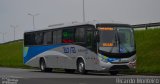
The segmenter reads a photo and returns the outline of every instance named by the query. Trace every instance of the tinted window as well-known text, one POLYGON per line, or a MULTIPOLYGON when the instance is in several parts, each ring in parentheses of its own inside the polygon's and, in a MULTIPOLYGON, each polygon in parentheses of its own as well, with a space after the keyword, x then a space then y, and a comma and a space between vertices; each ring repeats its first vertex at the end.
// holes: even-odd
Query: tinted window
POLYGON ((44 32, 44 45, 47 45, 52 44, 52 32, 50 31, 46 31, 48 32, 44 32))
POLYGON ((75 34, 75 38, 76 42, 84 42, 85 41, 84 37, 85 33, 85 29, 83 28, 77 28, 75 34))
POLYGON ((43 32, 36 32, 35 35, 35 45, 42 45, 43 41, 43 32))
POLYGON ((57 38, 57 42, 55 43, 61 43, 62 41, 62 31, 61 30, 57 30, 56 33, 57 38))
POLYGON ((57 42, 57 32, 55 31, 53 31, 53 44, 56 44, 57 42))
POLYGON ((95 39, 96 31, 94 30, 94 26, 86 26, 85 30, 86 28, 86 36, 85 34, 86 40, 86 47, 95 52, 96 52, 97 48, 95 47, 97 47, 97 43, 95 39))
POLYGON ((73 43, 74 41, 74 29, 63 29, 63 33, 62 34, 63 38, 62 42, 63 40, 63 43, 73 43))
POLYGON ((25 33, 24 36, 24 45, 34 45, 35 41, 35 37, 34 33, 25 33))
POLYGON ((86 37, 87 45, 88 48, 93 48, 94 44, 93 46, 94 42, 94 31, 88 31, 90 30, 86 31, 87 32, 86 35, 87 39, 86 37))

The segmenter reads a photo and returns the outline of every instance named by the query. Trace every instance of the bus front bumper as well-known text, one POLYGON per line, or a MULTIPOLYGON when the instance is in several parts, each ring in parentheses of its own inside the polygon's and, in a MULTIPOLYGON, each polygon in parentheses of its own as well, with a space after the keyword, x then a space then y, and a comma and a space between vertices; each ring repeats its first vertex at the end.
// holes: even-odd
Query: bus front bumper
POLYGON ((136 68, 136 66, 135 62, 123 63, 113 63, 107 62, 109 63, 101 64, 101 71, 117 71, 130 70, 135 70, 136 68))

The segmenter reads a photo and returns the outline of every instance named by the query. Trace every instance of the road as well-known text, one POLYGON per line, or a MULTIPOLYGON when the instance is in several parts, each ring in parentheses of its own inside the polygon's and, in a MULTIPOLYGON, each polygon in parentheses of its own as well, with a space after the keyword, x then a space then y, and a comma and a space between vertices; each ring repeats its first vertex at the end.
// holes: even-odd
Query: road
MULTIPOLYGON (((10 84, 8 83, 4 83, 4 81, 17 82, 13 84, 33 84, 31 83, 35 84, 35 81, 38 84, 98 84, 107 84, 105 83, 114 84, 118 84, 117 81, 118 80, 118 82, 122 82, 118 79, 124 79, 131 80, 133 78, 135 80, 137 80, 137 78, 141 78, 145 79, 147 78, 151 79, 155 78, 156 80, 151 84, 156 84, 155 81, 158 84, 160 84, 160 76, 154 76, 136 75, 129 75, 119 74, 116 76, 112 76, 108 74, 104 73, 90 73, 86 75, 82 75, 77 73, 71 74, 63 72, 54 72, 46 73, 39 71, 41 70, 35 69, 25 69, 7 68, 0 68, 0 77, 2 82, 0 82, 0 83, 5 84, 10 84), (17 81, 15 80, 18 80, 18 83, 17 81), (8 80, 9 79, 11 80, 8 80)), ((121 81, 123 82, 125 81, 121 81)))
MULTIPOLYGON (((72 73, 58 72, 54 72, 56 71, 50 72, 42 72, 38 69, 24 69, 8 68, 0 68, 0 77, 6 76, 8 77, 23 78, 111 78, 115 76, 110 76, 109 72, 108 74, 106 73, 88 73, 87 75, 83 75, 76 73, 70 74, 72 73)), ((117 75, 120 76, 124 76, 122 75, 117 75)))

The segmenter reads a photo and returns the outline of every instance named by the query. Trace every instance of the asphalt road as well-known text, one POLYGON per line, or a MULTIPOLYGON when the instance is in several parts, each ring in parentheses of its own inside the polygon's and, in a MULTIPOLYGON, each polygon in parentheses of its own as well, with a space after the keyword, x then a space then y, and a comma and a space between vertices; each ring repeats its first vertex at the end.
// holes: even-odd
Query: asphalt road
MULTIPOLYGON (((149 79, 150 80, 154 78, 156 80, 152 81, 154 83, 150 83, 150 81, 148 84, 160 84, 160 76, 154 76, 136 75, 129 75, 119 74, 116 76, 111 76, 110 74, 104 73, 90 73, 86 75, 82 75, 77 73, 71 74, 63 72, 54 72, 46 73, 39 71, 41 70, 35 69, 25 69, 7 68, 0 68, 0 84, 36 84, 34 83, 41 84, 124 84, 125 80, 131 80, 129 81, 132 82, 136 82, 137 78, 140 79, 144 79, 145 82, 146 82, 145 79, 149 79), (133 78, 133 81, 130 81, 132 80, 133 78), (10 82, 12 83, 7 83, 10 82), (122 78, 122 82, 121 80, 122 78)), ((135 83, 126 83, 129 84, 133 84, 135 83)), ((139 83, 139 84, 143 84, 142 83, 139 83)), ((147 83, 143 83, 144 84, 146 84, 147 83)))
MULTIPOLYGON (((111 78, 115 76, 112 76, 108 73, 95 73, 91 72, 93 73, 89 73, 86 75, 82 75, 77 73, 73 73, 72 75, 72 73, 58 72, 52 71, 54 72, 42 72, 38 69, 24 69, 8 68, 0 68, 0 77, 6 76, 8 77, 23 78, 111 78)), ((117 75, 120 76, 124 76, 122 75, 117 75)))

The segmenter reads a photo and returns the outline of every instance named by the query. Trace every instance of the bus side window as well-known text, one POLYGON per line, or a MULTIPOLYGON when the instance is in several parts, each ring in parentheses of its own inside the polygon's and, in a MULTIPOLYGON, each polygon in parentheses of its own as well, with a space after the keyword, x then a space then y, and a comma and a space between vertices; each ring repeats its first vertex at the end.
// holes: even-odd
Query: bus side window
POLYGON ((35 43, 35 34, 33 33, 25 33, 24 36, 24 40, 25 38, 24 42, 25 46, 30 45, 34 45, 35 43))
POLYGON ((57 40, 57 32, 55 31, 53 31, 53 44, 54 44, 58 43, 56 42, 57 40))
POLYGON ((44 36, 43 43, 45 45, 49 45, 53 43, 52 40, 52 32, 50 31, 46 31, 48 32, 44 32, 44 36))
POLYGON ((83 28, 77 28, 75 34, 75 38, 76 42, 80 43, 84 43, 85 41, 84 35, 85 33, 85 29, 83 28))
POLYGON ((94 35, 93 31, 87 31, 87 37, 86 42, 87 40, 87 46, 88 48, 92 48, 94 39, 93 35, 94 37, 94 35))
POLYGON ((62 43, 62 30, 57 30, 56 33, 56 43, 62 43))
POLYGON ((43 32, 36 32, 35 35, 35 45, 42 45, 43 43, 43 32))
POLYGON ((30 39, 29 34, 26 34, 25 32, 24 37, 24 43, 25 47, 27 45, 29 45, 29 37, 30 39))
POLYGON ((83 46, 87 45, 85 43, 85 28, 83 27, 78 27, 80 28, 76 28, 75 33, 75 44, 83 46))
POLYGON ((63 29, 62 38, 63 38, 62 41, 64 43, 74 43, 75 41, 74 40, 75 34, 74 33, 74 29, 67 28, 69 29, 63 29))
POLYGON ((85 28, 87 29, 86 32, 86 47, 93 51, 96 51, 97 47, 96 49, 97 45, 96 47, 97 43, 95 40, 96 39, 95 36, 96 33, 94 32, 96 32, 93 28, 92 26, 87 27, 89 28, 85 28))

